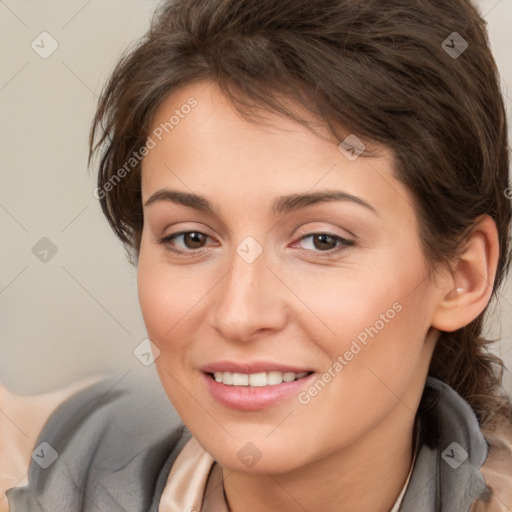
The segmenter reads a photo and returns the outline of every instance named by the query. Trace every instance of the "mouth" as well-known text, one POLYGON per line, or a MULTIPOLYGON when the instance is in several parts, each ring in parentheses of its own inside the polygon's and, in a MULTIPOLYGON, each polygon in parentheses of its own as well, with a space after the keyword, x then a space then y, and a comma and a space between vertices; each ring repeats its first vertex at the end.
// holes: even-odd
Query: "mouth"
POLYGON ((203 371, 204 383, 209 394, 218 404, 226 408, 242 411, 261 411, 297 398, 300 392, 314 380, 316 374, 312 371, 281 371, 277 370, 261 371, 250 373, 244 373, 240 371, 203 371))

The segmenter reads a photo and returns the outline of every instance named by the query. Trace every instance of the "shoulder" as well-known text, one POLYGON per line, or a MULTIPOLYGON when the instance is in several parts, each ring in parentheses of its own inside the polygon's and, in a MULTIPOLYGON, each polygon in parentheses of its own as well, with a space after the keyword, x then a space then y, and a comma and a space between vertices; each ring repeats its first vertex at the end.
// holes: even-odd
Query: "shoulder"
POLYGON ((190 435, 171 405, 155 375, 143 375, 132 369, 124 373, 115 374, 82 390, 61 404, 48 419, 36 442, 28 475, 28 486, 12 489, 7 492, 11 512, 29 509, 34 511, 53 510, 79 511, 99 506, 111 511, 148 510, 165 483, 166 471, 190 435))
POLYGON ((512 503, 512 418, 508 419, 503 419, 499 424, 482 428, 482 433, 489 446, 488 454, 486 460, 481 468, 481 472, 486 482, 490 494, 475 503, 472 512, 508 512, 512 503))
POLYGON ((71 384, 52 391, 36 395, 27 396, 18 394, 0 384, 0 446, 0 512, 8 511, 5 491, 11 487, 25 485, 27 481, 27 473, 34 445, 44 425, 54 410, 62 403, 80 390, 101 380, 102 376, 98 375, 76 381, 71 384))

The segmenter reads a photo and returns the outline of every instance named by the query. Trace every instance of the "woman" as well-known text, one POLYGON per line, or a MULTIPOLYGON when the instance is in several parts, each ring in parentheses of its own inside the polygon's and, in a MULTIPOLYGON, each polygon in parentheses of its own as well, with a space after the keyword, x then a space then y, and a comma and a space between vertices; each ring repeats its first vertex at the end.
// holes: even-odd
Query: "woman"
MULTIPOLYGON (((315 1, 179 0, 162 4, 146 37, 122 57, 103 92, 91 133, 91 155, 101 149, 97 195, 106 217, 137 265, 139 298, 149 339, 144 357, 155 362, 162 387, 123 374, 49 396, 35 424, 40 434, 27 450, 32 460, 27 480, 6 490, 11 512, 26 510, 279 511, 504 511, 512 508, 512 406, 501 385, 501 361, 489 353, 481 333, 485 310, 508 271, 511 210, 506 118, 495 63, 490 53, 484 23, 469 1, 315 1)), ((17 398, 5 393, 5 409, 17 407, 17 398)))

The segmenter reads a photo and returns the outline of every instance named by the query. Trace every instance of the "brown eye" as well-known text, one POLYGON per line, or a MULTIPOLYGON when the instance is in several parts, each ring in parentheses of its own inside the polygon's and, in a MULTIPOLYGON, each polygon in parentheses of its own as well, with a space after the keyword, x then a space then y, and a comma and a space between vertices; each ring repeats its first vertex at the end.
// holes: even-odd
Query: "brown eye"
POLYGON ((314 234, 313 237, 313 244, 316 249, 323 250, 327 250, 331 249, 335 247, 337 242, 336 238, 330 235, 326 234, 314 234))
POLYGON ((184 242, 187 248, 192 249, 197 249, 203 246, 207 236, 202 233, 198 232, 188 232, 182 234, 184 242))
POLYGON ((191 255, 198 254, 194 251, 201 249, 205 246, 206 240, 210 237, 202 232, 190 231, 186 231, 169 235, 159 240, 159 243, 165 246, 172 251, 180 255, 188 253, 191 255))

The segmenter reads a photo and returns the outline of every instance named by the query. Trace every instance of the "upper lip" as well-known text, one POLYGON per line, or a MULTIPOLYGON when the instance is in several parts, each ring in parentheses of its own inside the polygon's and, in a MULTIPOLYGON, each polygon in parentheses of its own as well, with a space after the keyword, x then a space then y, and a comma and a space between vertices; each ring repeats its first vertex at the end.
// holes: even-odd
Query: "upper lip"
POLYGON ((266 361, 251 361, 245 362, 223 361, 217 361, 205 365, 200 368, 205 373, 225 372, 249 374, 273 371, 278 371, 284 373, 288 372, 297 373, 312 371, 310 369, 293 365, 266 361))

